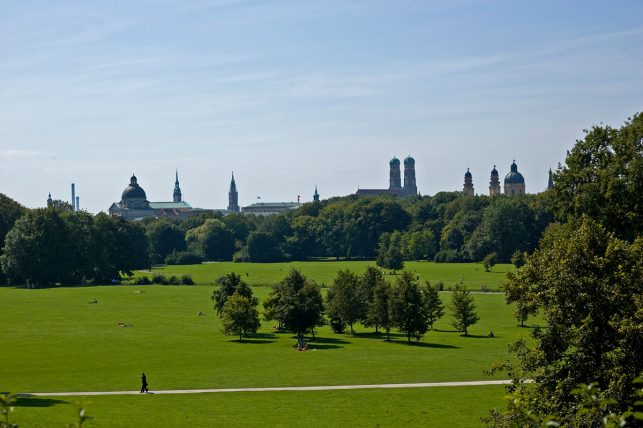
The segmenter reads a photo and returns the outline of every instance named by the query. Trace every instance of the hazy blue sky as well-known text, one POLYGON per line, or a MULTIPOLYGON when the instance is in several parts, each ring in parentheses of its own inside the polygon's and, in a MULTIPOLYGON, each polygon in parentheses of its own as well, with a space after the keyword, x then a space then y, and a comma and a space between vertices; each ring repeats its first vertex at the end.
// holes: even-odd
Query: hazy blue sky
POLYGON ((546 185, 548 167, 557 165, 585 128, 601 122, 616 126, 643 107, 643 1, 480 1, 476 0, 408 1, 347 0, 335 1, 168 0, 150 1, 18 1, 2 0, 0 18, 0 191, 30 207, 43 206, 50 190, 54 198, 69 199, 69 183, 76 182, 82 207, 96 213, 118 200, 133 171, 151 201, 171 200, 175 167, 179 171, 184 198, 195 207, 225 208, 231 170, 235 172, 241 205, 262 201, 310 200, 316 183, 323 198, 352 193, 359 187, 388 187, 388 159, 412 155, 416 160, 418 188, 423 194, 462 189, 463 173, 471 167, 476 193, 487 193, 490 170, 496 162, 503 177, 514 157, 526 179, 527 192, 540 192, 546 185))

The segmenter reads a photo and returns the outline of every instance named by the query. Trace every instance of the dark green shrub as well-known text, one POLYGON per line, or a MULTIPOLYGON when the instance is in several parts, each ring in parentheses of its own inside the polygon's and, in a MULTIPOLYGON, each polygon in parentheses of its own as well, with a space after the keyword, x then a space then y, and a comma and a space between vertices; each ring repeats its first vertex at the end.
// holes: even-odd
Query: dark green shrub
POLYGON ((195 283, 190 274, 185 274, 181 276, 180 280, 181 284, 186 285, 194 285, 195 283))

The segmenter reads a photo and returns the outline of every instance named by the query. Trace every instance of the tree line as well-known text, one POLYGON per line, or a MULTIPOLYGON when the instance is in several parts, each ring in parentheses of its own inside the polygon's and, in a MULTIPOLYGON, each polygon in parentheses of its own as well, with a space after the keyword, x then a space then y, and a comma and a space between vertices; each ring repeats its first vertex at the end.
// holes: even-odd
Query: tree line
MULTIPOLYGON (((263 303, 263 320, 276 322, 274 330, 293 332, 300 340, 308 333, 315 339, 316 328, 329 324, 334 333, 344 333, 348 326, 354 335, 354 325, 360 323, 366 327, 374 327, 377 334, 381 330, 386 332, 386 340, 390 342, 390 332, 394 328, 405 335, 408 341, 417 340, 433 328, 433 324, 444 315, 444 306, 438 294, 438 290, 427 282, 420 284, 416 276, 405 270, 392 284, 385 279, 381 270, 370 266, 361 276, 349 270, 339 270, 324 299, 318 285, 296 269, 292 269, 283 280, 274 285, 269 295, 263 303)), ((214 308, 221 319, 223 333, 239 336, 240 342, 244 336, 255 334, 261 325, 258 307, 259 302, 253 295, 252 290, 238 274, 232 273, 218 279, 219 288, 212 293, 214 308)), ((457 285, 453 288, 451 307, 454 320, 452 324, 458 331, 468 334, 468 328, 479 320, 472 294, 463 285, 457 285)))

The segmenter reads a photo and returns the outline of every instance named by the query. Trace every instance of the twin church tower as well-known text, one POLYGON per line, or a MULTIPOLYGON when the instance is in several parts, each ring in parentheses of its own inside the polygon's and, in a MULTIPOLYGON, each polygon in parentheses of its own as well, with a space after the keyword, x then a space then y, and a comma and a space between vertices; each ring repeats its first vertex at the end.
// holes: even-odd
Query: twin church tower
POLYGON ((392 194, 399 196, 408 196, 417 195, 417 188, 415 172, 415 160, 409 155, 404 161, 404 184, 402 187, 401 172, 400 167, 401 163, 395 156, 389 161, 390 172, 389 189, 358 189, 356 194, 364 196, 369 195, 392 194))

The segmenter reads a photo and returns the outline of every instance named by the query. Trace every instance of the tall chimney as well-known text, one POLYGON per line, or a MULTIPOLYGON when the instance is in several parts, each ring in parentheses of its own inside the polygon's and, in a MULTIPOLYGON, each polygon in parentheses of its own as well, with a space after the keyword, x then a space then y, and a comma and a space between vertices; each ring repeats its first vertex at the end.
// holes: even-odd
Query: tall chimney
POLYGON ((76 196, 75 203, 75 210, 78 211, 79 211, 79 196, 76 196))
POLYGON ((73 182, 71 185, 71 199, 72 211, 76 211, 76 205, 75 207, 76 202, 75 189, 75 185, 73 182))

